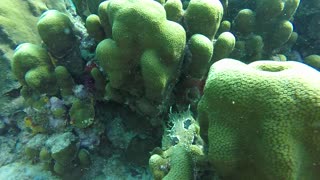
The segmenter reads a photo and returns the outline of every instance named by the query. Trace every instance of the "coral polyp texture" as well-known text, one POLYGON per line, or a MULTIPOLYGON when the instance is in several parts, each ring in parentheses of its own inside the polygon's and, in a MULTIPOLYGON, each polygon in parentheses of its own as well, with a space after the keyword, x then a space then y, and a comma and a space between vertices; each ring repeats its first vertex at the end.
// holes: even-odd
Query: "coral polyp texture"
POLYGON ((320 116, 320 73, 306 65, 296 62, 257 61, 247 65, 239 61, 230 59, 223 59, 211 66, 204 90, 204 95, 199 103, 198 109, 199 113, 198 118, 201 130, 201 134, 208 144, 208 158, 219 175, 226 179, 317 179, 319 175, 320 160, 319 156, 320 150, 319 142, 320 138, 319 130, 320 116))
MULTIPOLYGON (((51 3, 43 0, 4 0, 9 8, 0 7, 0 35, 17 34, 15 38, 6 37, 0 40, 0 55, 3 50, 16 48, 11 59, 11 67, 2 72, 12 71, 18 82, 15 90, 4 95, 21 98, 21 106, 12 112, 14 118, 17 113, 21 120, 15 126, 13 118, 0 116, 0 134, 12 137, 19 133, 19 141, 26 144, 24 153, 33 162, 63 179, 91 179, 90 175, 100 179, 131 179, 131 175, 138 179, 163 179, 246 179, 305 179, 316 180, 320 175, 320 145, 320 76, 318 71, 320 67, 320 55, 316 52, 311 53, 295 52, 294 43, 300 39, 294 25, 294 15, 299 5, 300 0, 259 0, 255 1, 201 0, 68 0, 56 0, 56 8, 50 8, 51 3), (19 6, 21 10, 28 9, 33 12, 17 14, 13 7, 19 6), (315 69, 301 63, 287 60, 303 61, 315 69), (38 17, 22 17, 31 14, 38 17), (149 171, 146 167, 149 156, 149 171), (21 32, 33 32, 25 35, 21 32)), ((309 31, 317 28, 316 16, 311 19, 313 26, 308 27, 309 31)))
POLYGON ((273 55, 278 54, 282 54, 287 53, 284 47, 288 47, 290 49, 297 39, 297 33, 293 32, 293 27, 292 20, 295 13, 300 3, 300 0, 287 0, 283 1, 275 0, 258 0, 252 9, 247 8, 240 10, 234 19, 232 24, 233 26, 232 30, 238 37, 238 43, 245 43, 247 47, 245 50, 240 48, 235 48, 240 51, 245 51, 241 56, 235 54, 231 57, 245 61, 250 62, 261 59, 269 58, 273 55), (256 46, 250 42, 255 41, 256 46), (256 49, 253 51, 250 49, 256 49))
POLYGON ((115 89, 124 90, 131 94, 140 93, 144 91, 145 96, 152 100, 161 101, 166 93, 169 83, 177 77, 177 73, 182 61, 182 55, 184 50, 186 38, 185 32, 182 26, 176 23, 166 20, 166 14, 164 8, 158 3, 151 1, 120 1, 112 1, 108 2, 107 14, 109 21, 104 23, 111 22, 112 30, 112 39, 106 39, 99 43, 96 51, 98 60, 102 67, 107 72, 111 87, 115 89))
MULTIPOLYGON (((213 42, 209 41, 214 37, 222 19, 223 11, 220 1, 192 1, 186 10, 183 10, 181 1, 167 1, 163 6, 157 2, 148 0, 143 1, 141 0, 112 0, 101 3, 98 10, 98 15, 90 15, 86 20, 86 26, 90 35, 99 43, 96 49, 96 56, 98 63, 106 74, 108 82, 106 86, 106 91, 105 98, 117 101, 121 103, 126 102, 137 111, 152 117, 157 116, 168 109, 173 89, 182 73, 190 73, 190 77, 203 78, 206 74, 208 70, 208 65, 211 60, 213 49, 213 42), (186 43, 188 39, 187 32, 190 37, 194 37, 190 44, 189 52, 190 68, 189 72, 184 72, 184 69, 188 69, 183 63, 185 52, 186 43), (191 68, 192 65, 196 65, 194 73, 191 68), (198 53, 196 49, 202 50, 198 53), (183 17, 185 22, 181 22, 183 17), (105 35, 105 39, 101 38, 105 35)), ((230 53, 233 47, 229 48, 230 53)))

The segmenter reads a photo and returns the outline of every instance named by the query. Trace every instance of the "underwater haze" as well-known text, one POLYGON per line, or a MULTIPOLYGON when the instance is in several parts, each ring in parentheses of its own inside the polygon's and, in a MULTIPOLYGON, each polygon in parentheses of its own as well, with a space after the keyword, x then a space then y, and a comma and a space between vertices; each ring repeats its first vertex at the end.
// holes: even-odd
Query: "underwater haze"
POLYGON ((320 0, 106 0, 0 0, 0 180, 242 180, 320 180, 320 0))

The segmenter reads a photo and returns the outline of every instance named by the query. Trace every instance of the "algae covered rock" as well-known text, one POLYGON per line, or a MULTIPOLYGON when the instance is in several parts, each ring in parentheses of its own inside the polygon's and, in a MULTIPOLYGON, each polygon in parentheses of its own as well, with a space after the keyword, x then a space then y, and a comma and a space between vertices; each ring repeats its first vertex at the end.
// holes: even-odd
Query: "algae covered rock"
POLYGON ((170 121, 171 127, 165 130, 162 140, 162 149, 165 149, 165 151, 159 150, 154 150, 153 154, 149 160, 149 166, 152 173, 154 179, 158 180, 163 179, 165 180, 182 179, 190 180, 194 178, 196 166, 195 165, 197 161, 203 154, 203 142, 200 136, 199 131, 199 126, 197 122, 192 116, 190 110, 178 113, 170 113, 170 121))
POLYGON ((0 179, 45 179, 56 180, 60 180, 60 178, 59 178, 52 173, 48 171, 44 171, 41 165, 37 165, 26 163, 20 162, 16 162, 14 163, 13 163, 3 166, 0 167, 0 179))
POLYGON ((93 124, 95 115, 94 106, 93 102, 92 102, 88 100, 82 100, 78 99, 74 101, 70 110, 69 113, 71 120, 71 124, 76 127, 81 128, 86 128, 93 124))
POLYGON ((37 134, 31 139, 29 141, 26 145, 25 149, 25 153, 28 158, 34 160, 39 158, 39 154, 46 141, 48 137, 47 135, 39 134, 37 134))
POLYGON ((55 161, 53 169, 55 172, 61 175, 65 174, 67 171, 72 169, 72 162, 76 157, 77 152, 78 148, 76 142, 77 144, 77 138, 71 132, 67 132, 65 133, 55 134, 50 137, 46 142, 46 146, 50 149, 51 156, 55 161))
POLYGON ((230 59, 224 59, 212 64, 206 83, 203 96, 198 106, 198 118, 201 130, 201 134, 208 144, 208 158, 219 175, 225 179, 317 179, 320 175, 318 170, 320 160, 319 156, 320 148, 319 144, 320 102, 320 76, 319 72, 303 64, 296 62, 257 61, 247 65, 241 62, 230 59))

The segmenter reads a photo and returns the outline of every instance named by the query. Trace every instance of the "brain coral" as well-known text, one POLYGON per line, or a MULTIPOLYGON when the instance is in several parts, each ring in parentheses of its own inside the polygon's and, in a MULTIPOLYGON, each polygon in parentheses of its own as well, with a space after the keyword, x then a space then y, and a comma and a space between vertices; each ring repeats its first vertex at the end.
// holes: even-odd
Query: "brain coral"
POLYGON ((226 179, 305 179, 315 179, 320 178, 320 73, 306 65, 296 62, 258 61, 247 65, 241 62, 230 59, 224 59, 212 65, 209 74, 205 87, 204 94, 198 106, 201 134, 208 143, 208 158, 220 176, 226 179))

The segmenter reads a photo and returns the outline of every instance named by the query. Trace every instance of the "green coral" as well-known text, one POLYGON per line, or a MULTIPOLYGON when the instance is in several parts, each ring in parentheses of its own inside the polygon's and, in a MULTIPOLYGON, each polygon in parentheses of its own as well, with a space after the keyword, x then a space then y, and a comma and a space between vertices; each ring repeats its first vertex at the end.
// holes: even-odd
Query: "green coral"
POLYGON ((164 6, 166 13, 167 19, 176 22, 180 22, 183 16, 183 11, 182 2, 179 0, 167 0, 164 5, 164 6))
MULTIPOLYGON (((36 114, 41 116, 41 122, 44 122, 46 118, 42 116, 48 116, 49 111, 44 106, 48 104, 50 96, 55 96, 60 95, 64 98, 70 98, 73 94, 72 88, 75 84, 72 77, 68 71, 65 66, 54 66, 52 59, 49 55, 46 49, 40 46, 29 43, 25 43, 18 46, 15 51, 11 64, 13 73, 18 80, 22 86, 20 93, 24 98, 27 104, 39 111, 33 115, 37 116, 36 114)), ((35 123, 40 118, 33 117, 35 123)), ((53 113, 57 113, 62 115, 65 112, 51 112, 53 113)), ((38 123, 38 125, 43 125, 43 123, 38 123)))
POLYGON ((87 17, 85 24, 88 34, 92 37, 98 42, 99 42, 105 38, 105 34, 102 26, 101 23, 99 16, 94 14, 92 14, 87 17))
POLYGON ((320 160, 319 156, 320 150, 319 142, 320 104, 320 76, 319 72, 303 64, 296 62, 257 61, 248 65, 232 59, 224 59, 212 65, 206 83, 203 96, 198 107, 199 114, 198 118, 202 135, 208 144, 208 158, 219 175, 225 179, 317 179, 320 175, 318 170, 320 160))
POLYGON ((218 0, 191 0, 185 12, 184 19, 186 26, 187 31, 189 36, 193 35, 194 34, 202 34, 204 35, 211 40, 213 39, 217 31, 218 31, 223 14, 223 7, 220 1, 218 0))
POLYGON ((79 58, 80 54, 79 47, 77 46, 78 42, 77 38, 73 29, 74 25, 70 19, 66 14, 56 10, 48 10, 42 14, 38 21, 37 26, 38 32, 47 49, 52 56, 56 58, 54 62, 57 65, 65 66, 71 74, 76 75, 80 75, 83 70, 83 63, 81 58, 79 58))
POLYGON ((251 62, 255 60, 260 59, 264 56, 263 55, 264 42, 262 37, 258 35, 250 35, 245 41, 245 47, 246 61, 247 61, 251 62))
POLYGON ((81 167, 85 168, 89 167, 91 163, 90 154, 86 149, 80 149, 78 153, 78 156, 79 162, 81 166, 81 167))
POLYGON ((234 36, 232 33, 228 32, 222 32, 224 33, 220 34, 216 41, 214 45, 214 48, 212 60, 211 64, 216 61, 224 58, 228 57, 233 50, 235 46, 236 41, 234 36))
POLYGON ((75 99, 70 109, 69 113, 71 120, 71 124, 76 127, 81 128, 86 128, 93 124, 94 120, 95 113, 94 109, 94 105, 92 101, 90 100, 75 99))
POLYGON ((173 146, 169 151, 171 151, 169 156, 171 165, 169 173, 163 178, 163 180, 167 180, 182 179, 189 180, 193 179, 193 162, 191 154, 188 151, 185 146, 179 145, 175 145, 177 146, 173 146))
POLYGON ((287 20, 284 20, 279 22, 272 32, 273 34, 270 38, 268 44, 265 45, 268 45, 267 48, 276 49, 274 48, 280 47, 286 43, 290 38, 292 33, 293 33, 293 26, 291 22, 287 20))
POLYGON ((39 46, 29 43, 25 43, 20 45, 16 48, 14 56, 11 64, 13 73, 22 85, 26 86, 36 92, 41 93, 55 94, 57 92, 56 81, 54 73, 54 68, 51 62, 51 58, 50 57, 45 49, 39 46))
MULTIPOLYGON (((212 56, 214 38, 219 28, 223 13, 223 7, 219 0, 210 1, 206 0, 192 0, 189 4, 187 9, 183 10, 181 1, 175 0, 170 0, 160 4, 154 1, 130 0, 113 0, 103 2, 99 5, 98 14, 89 16, 87 20, 87 30, 92 37, 97 37, 96 34, 100 34, 99 37, 100 41, 96 48, 96 57, 98 64, 104 70, 103 75, 106 75, 106 85, 104 98, 123 103, 127 101, 134 110, 143 114, 153 117, 167 111, 172 98, 170 98, 175 96, 174 91, 175 85, 180 80, 196 78, 198 80, 206 76, 212 56), (105 39, 101 41, 102 33, 103 28, 105 39), (187 51, 185 51, 185 45, 188 45, 187 51), (145 108, 147 103, 151 108, 145 108), (182 73, 185 77, 180 78, 182 73)), ((227 57, 232 50, 235 43, 235 39, 231 33, 224 32, 221 37, 217 45, 216 58, 220 58, 227 57)), ((231 22, 225 21, 222 31, 229 31, 231 27, 231 22)))
MULTIPOLYGON (((294 29, 291 21, 295 12, 299 5, 300 1, 298 0, 261 0, 257 1, 253 10, 249 9, 243 9, 239 11, 233 22, 233 31, 236 32, 238 39, 246 43, 249 42, 248 46, 252 46, 252 41, 246 41, 249 39, 254 40, 258 40, 251 37, 256 37, 260 36, 262 41, 258 43, 263 45, 262 48, 259 44, 260 49, 256 48, 254 54, 252 54, 252 50, 250 48, 246 48, 245 55, 240 59, 243 61, 250 61, 250 62, 261 59, 271 59, 275 55, 279 53, 286 54, 284 53, 290 52, 291 47, 295 42, 297 38, 297 33, 293 32, 294 29)), ((239 48, 234 50, 239 51, 239 48)))
POLYGON ((201 79, 205 76, 208 70, 207 66, 208 67, 212 57, 213 51, 213 45, 211 41, 205 36, 200 34, 194 34, 189 40, 188 44, 188 48, 191 54, 190 63, 188 70, 188 74, 193 77, 201 79))
POLYGON ((306 57, 305 56, 304 62, 312 67, 317 68, 315 69, 320 69, 320 55, 312 54, 314 55, 310 55, 306 57))
POLYGON ((41 16, 37 24, 38 31, 41 38, 44 42, 48 48, 50 52, 59 57, 64 56, 68 53, 68 51, 74 47, 76 43, 76 39, 75 35, 73 31, 73 24, 67 15, 56 10, 49 10, 44 13, 41 16))
POLYGON ((103 98, 105 91, 106 82, 105 78, 102 73, 103 72, 100 72, 98 68, 93 68, 90 73, 93 78, 95 82, 95 95, 97 99, 103 98))
POLYGON ((168 173, 169 167, 169 160, 164 158, 157 154, 155 154, 151 156, 149 160, 149 167, 153 175, 153 178, 156 180, 160 180, 168 173))
MULTIPOLYGON (((101 21, 108 19, 112 28, 112 39, 106 39, 100 42, 96 50, 96 55, 99 62, 108 75, 111 87, 117 89, 124 90, 134 95, 138 92, 145 91, 145 96, 151 100, 160 101, 164 98, 164 94, 169 84, 176 75, 180 63, 186 40, 184 29, 179 24, 166 20, 166 13, 164 9, 160 4, 153 1, 140 1, 123 0, 119 1, 111 1, 106 5, 101 3, 101 21)), ((101 24, 108 24, 108 22, 101 22, 101 24)))
POLYGON ((46 147, 42 147, 42 148, 39 154, 39 159, 41 162, 43 166, 43 169, 47 170, 51 170, 52 164, 52 159, 51 155, 49 151, 46 147))
POLYGON ((69 171, 72 167, 72 162, 76 157, 77 151, 77 147, 76 142, 77 144, 77 138, 70 132, 64 132, 66 133, 56 134, 52 135, 46 142, 46 146, 49 147, 50 152, 51 156, 55 161, 53 169, 54 171, 55 172, 61 175, 62 175, 69 171))
POLYGON ((25 146, 25 150, 24 148, 25 154, 29 159, 36 160, 39 156, 40 151, 41 153, 41 149, 45 142, 48 137, 45 135, 41 134, 37 134, 29 140, 29 141, 25 146))
POLYGON ((41 40, 34 25, 36 24, 41 13, 49 9, 54 9, 65 12, 65 1, 63 0, 50 1, 38 0, 27 0, 22 2, 21 0, 2 0, 0 10, 0 20, 1 34, 0 51, 4 52, 4 56, 11 60, 13 51, 16 46, 21 43, 27 42, 36 44, 41 42, 41 40))
POLYGON ((255 28, 256 22, 255 12, 249 9, 243 9, 241 10, 240 10, 235 18, 233 24, 234 22, 234 29, 239 33, 243 35, 247 35, 253 32, 254 32, 255 28))
POLYGON ((261 0, 257 1, 257 16, 259 21, 271 21, 275 19, 290 19, 294 14, 299 5, 300 1, 301 0, 283 0, 285 1, 279 0, 261 0))
POLYGON ((75 84, 71 75, 68 71, 64 66, 57 66, 55 69, 55 74, 57 81, 57 83, 60 88, 60 93, 62 96, 63 97, 67 97, 73 95, 73 91, 72 90, 75 84))
POLYGON ((98 10, 98 14, 100 21, 102 27, 103 27, 105 35, 108 37, 111 37, 112 31, 111 25, 109 23, 108 11, 107 10, 109 5, 109 1, 105 1, 101 3, 100 4, 98 10))
POLYGON ((219 35, 224 32, 229 32, 231 28, 231 22, 227 20, 225 20, 221 22, 219 29, 217 33, 219 35))
POLYGON ((70 132, 65 132, 63 133, 51 134, 50 136, 39 134, 36 135, 26 144, 25 151, 26 156, 34 162, 34 163, 39 162, 43 170, 52 171, 56 174, 60 175, 63 179, 67 177, 71 174, 73 174, 69 172, 78 172, 80 165, 82 169, 83 168, 88 168, 91 162, 89 152, 83 149, 78 150, 78 140, 74 134, 70 132))

